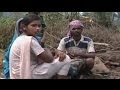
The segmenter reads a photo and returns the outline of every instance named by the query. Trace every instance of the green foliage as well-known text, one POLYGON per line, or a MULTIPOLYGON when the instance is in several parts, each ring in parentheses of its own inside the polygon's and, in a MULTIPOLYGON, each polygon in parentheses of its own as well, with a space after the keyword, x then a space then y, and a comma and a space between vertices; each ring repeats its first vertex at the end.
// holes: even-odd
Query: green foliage
POLYGON ((63 18, 65 17, 61 14, 63 13, 55 12, 48 12, 50 13, 45 13, 44 15, 44 19, 47 26, 47 32, 51 35, 53 35, 51 36, 48 35, 47 38, 46 42, 48 46, 49 45, 53 47, 56 47, 58 45, 59 41, 60 40, 56 39, 59 38, 63 38, 61 37, 65 36, 66 29, 68 22, 68 20, 63 18), (53 36, 58 37, 56 38, 51 37, 53 36))
POLYGON ((0 18, 3 14, 3 12, 0 12, 0 18))
POLYGON ((62 19, 63 18, 61 14, 56 12, 48 12, 50 13, 46 13, 45 16, 45 21, 48 25, 48 23, 53 26, 57 23, 59 23, 62 19))
POLYGON ((15 20, 11 18, 0 18, 0 48, 6 49, 5 48, 7 47, 9 42, 12 37, 14 30, 15 20))
POLYGON ((112 25, 112 12, 95 12, 94 15, 95 17, 94 18, 98 24, 99 22, 99 24, 104 26, 107 27, 112 27, 113 23, 112 25))

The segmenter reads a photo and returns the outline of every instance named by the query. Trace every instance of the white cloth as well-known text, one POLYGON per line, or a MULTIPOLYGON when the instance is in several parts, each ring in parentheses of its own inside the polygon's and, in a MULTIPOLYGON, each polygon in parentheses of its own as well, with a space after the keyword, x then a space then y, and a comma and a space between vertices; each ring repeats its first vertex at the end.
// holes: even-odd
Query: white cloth
POLYGON ((10 53, 10 58, 9 56, 10 62, 9 60, 10 64, 9 62, 10 70, 10 78, 13 79, 31 79, 31 63, 32 59, 31 61, 32 58, 30 57, 31 55, 31 48, 33 52, 34 50, 35 52, 35 54, 38 55, 44 51, 44 50, 39 44, 40 43, 36 43, 38 42, 34 40, 36 39, 31 36, 22 35, 18 37, 14 42, 11 48, 10 53), (40 46, 38 47, 37 47, 38 45, 40 46), (37 48, 32 48, 35 47, 37 48))
POLYGON ((71 60, 69 56, 67 54, 66 57, 64 61, 62 62, 59 61, 59 58, 55 59, 54 60, 52 63, 45 63, 41 65, 35 66, 37 67, 33 69, 32 76, 33 79, 49 79, 53 76, 57 74, 59 75, 63 75, 67 76, 69 69, 71 60))

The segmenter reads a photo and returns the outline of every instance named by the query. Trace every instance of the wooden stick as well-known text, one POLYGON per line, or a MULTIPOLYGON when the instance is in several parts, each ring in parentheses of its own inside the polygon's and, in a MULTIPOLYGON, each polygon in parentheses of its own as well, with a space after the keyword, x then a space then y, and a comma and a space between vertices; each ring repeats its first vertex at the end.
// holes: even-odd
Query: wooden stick
MULTIPOLYGON (((46 34, 54 38, 55 40, 56 38, 59 42, 61 39, 55 36, 50 34, 47 32, 46 33, 46 34)), ((94 42, 95 45, 101 45, 108 46, 110 45, 106 43, 102 43, 94 42)))
POLYGON ((99 45, 109 46, 109 44, 105 43, 100 43, 94 42, 94 44, 99 45))
POLYGON ((4 51, 0 49, 0 52, 3 53, 4 53, 4 51))

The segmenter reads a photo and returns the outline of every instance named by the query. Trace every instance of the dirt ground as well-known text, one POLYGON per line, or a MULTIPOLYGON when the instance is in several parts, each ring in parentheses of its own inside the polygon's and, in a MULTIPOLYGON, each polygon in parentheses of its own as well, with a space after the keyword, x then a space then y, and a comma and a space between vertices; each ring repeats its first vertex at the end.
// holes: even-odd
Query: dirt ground
POLYGON ((102 61, 110 71, 110 73, 105 77, 108 79, 120 79, 120 50, 114 50, 116 51, 112 50, 114 51, 110 50, 112 51, 107 51, 104 53, 97 54, 99 57, 99 59, 100 57, 102 61))
MULTIPOLYGON (((96 73, 93 75, 85 77, 84 75, 83 79, 120 79, 120 51, 108 51, 103 53, 98 53, 97 55, 106 66, 110 71, 109 73, 96 73)), ((3 58, 3 52, 0 51, 0 78, 3 77, 3 71, 2 73, 3 67, 3 62, 2 64, 3 58)))

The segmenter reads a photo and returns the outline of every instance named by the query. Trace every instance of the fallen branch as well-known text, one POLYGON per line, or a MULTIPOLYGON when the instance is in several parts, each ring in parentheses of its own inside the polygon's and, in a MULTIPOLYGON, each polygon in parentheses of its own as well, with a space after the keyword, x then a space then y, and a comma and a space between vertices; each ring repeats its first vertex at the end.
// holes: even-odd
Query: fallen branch
POLYGON ((100 45, 109 46, 109 44, 105 43, 100 43, 94 42, 95 45, 100 45))
MULTIPOLYGON (((56 38, 59 42, 61 39, 53 35, 48 33, 47 31, 46 34, 54 38, 55 40, 56 38)), ((94 42, 94 44, 99 45, 109 46, 109 44, 105 43, 100 43, 94 42)))
MULTIPOLYGON (((58 40, 59 42, 61 39, 47 32, 45 33, 51 37, 53 37, 53 38, 58 40)), ((100 45, 109 46, 109 44, 105 43, 100 43, 94 42, 94 45, 100 45)))
POLYGON ((1 48, 0 51, 1 53, 5 53, 4 52, 1 48))
POLYGON ((115 66, 120 66, 120 63, 116 62, 106 61, 105 64, 115 66))
POLYGON ((97 52, 101 52, 102 53, 107 51, 107 49, 102 49, 94 51, 97 53, 97 52))

